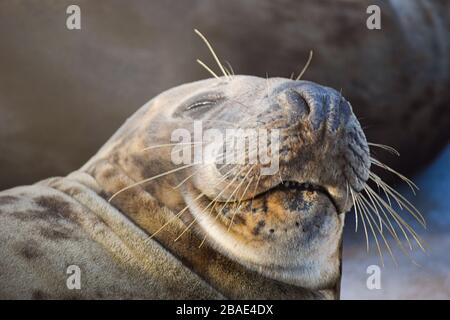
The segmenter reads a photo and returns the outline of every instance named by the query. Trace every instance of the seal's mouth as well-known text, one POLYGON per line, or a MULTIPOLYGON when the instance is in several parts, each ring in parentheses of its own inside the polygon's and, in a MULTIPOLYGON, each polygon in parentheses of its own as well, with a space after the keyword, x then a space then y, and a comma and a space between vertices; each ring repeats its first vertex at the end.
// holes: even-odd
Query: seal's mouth
POLYGON ((328 198, 335 208, 337 213, 340 213, 341 211, 337 203, 337 201, 328 191, 325 187, 313 183, 307 182, 300 183, 296 181, 288 180, 282 182, 279 184, 260 194, 261 195, 274 192, 282 192, 295 191, 300 192, 304 191, 315 192, 325 195, 328 198))
POLYGON ((335 256, 343 226, 343 215, 340 215, 335 200, 325 187, 312 183, 286 180, 266 189, 261 188, 258 193, 228 201, 213 200, 204 196, 195 201, 201 194, 201 191, 193 186, 185 195, 186 202, 190 207, 190 211, 198 229, 209 243, 231 258, 269 277, 285 282, 306 287, 321 287, 335 279, 338 261, 335 256))
POLYGON ((287 210, 300 212, 305 209, 307 205, 308 209, 314 206, 313 199, 307 199, 303 196, 315 194, 323 202, 329 202, 337 214, 343 214, 341 199, 332 195, 327 188, 321 185, 310 182, 300 182, 293 180, 284 180, 267 189, 262 189, 257 192, 250 192, 250 190, 239 197, 230 197, 227 199, 210 197, 206 196, 210 204, 214 208, 218 208, 221 210, 214 210, 219 215, 225 215, 229 211, 233 211, 234 215, 244 213, 248 203, 250 204, 253 212, 253 204, 269 199, 278 198, 282 199, 287 210))

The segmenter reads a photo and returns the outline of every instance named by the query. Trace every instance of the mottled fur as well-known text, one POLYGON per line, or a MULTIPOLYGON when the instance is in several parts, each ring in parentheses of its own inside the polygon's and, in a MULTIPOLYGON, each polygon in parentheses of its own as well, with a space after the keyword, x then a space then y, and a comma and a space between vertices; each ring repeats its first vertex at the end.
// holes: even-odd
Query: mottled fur
MULTIPOLYGON (((334 90, 308 82, 250 77, 237 76, 230 79, 212 79, 180 86, 163 93, 141 108, 104 146, 84 167, 66 177, 49 179, 30 186, 14 188, 0 193, 0 294, 3 298, 199 298, 257 298, 296 299, 339 298, 341 240, 344 214, 352 206, 345 193, 347 183, 357 192, 366 181, 368 170, 368 150, 364 135, 348 103, 334 90), (142 151, 146 147, 168 142, 172 129, 180 127, 189 127, 194 119, 215 120, 258 128, 279 128, 285 130, 279 175, 262 178, 260 185, 253 184, 257 196, 237 192, 243 204, 226 233, 223 228, 231 221, 225 210, 218 220, 208 220, 213 216, 202 211, 223 186, 213 187, 219 176, 218 171, 202 165, 177 172, 127 190, 108 200, 112 195, 136 182, 175 168, 170 161, 170 148, 142 151), (220 91, 226 103, 200 113, 186 112, 186 107, 192 99, 212 90, 220 91), (315 191, 271 191, 281 179, 315 183, 323 186, 334 200, 333 205, 323 193, 315 191), (82 269, 81 290, 69 290, 66 286, 66 267, 73 264, 82 269), (187 204, 191 206, 184 214, 174 217, 187 204), (301 95, 301 100, 291 99, 291 91, 301 95), (201 192, 208 196, 194 202, 194 198, 201 192), (187 181, 179 188, 173 188, 182 181, 187 181)), ((231 203, 217 203, 223 207, 233 210, 231 203)), ((233 198, 230 192, 224 192, 223 197, 233 198)), ((238 181, 243 178, 234 173, 238 181)))

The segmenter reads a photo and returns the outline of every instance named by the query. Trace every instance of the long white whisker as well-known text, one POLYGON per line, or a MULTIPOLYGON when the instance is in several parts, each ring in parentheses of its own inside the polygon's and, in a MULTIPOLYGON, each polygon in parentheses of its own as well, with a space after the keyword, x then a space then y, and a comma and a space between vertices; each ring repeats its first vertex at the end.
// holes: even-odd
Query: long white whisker
MULTIPOLYGON (((217 204, 217 201, 216 201, 222 193, 226 191, 234 182, 237 178, 244 170, 246 168, 242 168, 227 185, 219 194, 219 195, 215 197, 215 199, 210 203, 214 203, 213 207, 211 208, 211 212, 213 211, 217 204)), ((221 213, 224 207, 223 205, 222 207, 217 214, 215 218, 216 220, 218 217, 221 213)), ((207 236, 206 233, 199 247, 200 248, 203 244, 204 243, 207 236)))
POLYGON ((358 228, 358 213, 356 204, 354 194, 352 189, 350 189, 351 195, 353 202, 353 207, 355 211, 355 232, 357 232, 358 228))
POLYGON ((159 178, 178 171, 181 170, 194 166, 196 164, 190 164, 165 172, 157 175, 150 178, 145 179, 135 183, 120 190, 115 193, 109 198, 108 202, 111 202, 116 196, 125 191, 135 187, 146 183, 159 178))
MULTIPOLYGON (((367 212, 367 216, 372 220, 374 224, 377 228, 384 242, 387 249, 395 264, 397 265, 397 262, 390 247, 389 243, 386 238, 382 232, 382 230, 377 225, 375 221, 368 208, 366 207, 367 212)), ((369 203, 367 199, 361 194, 360 199, 361 199, 363 204, 364 204, 364 201, 368 206, 369 204, 369 203)), ((383 220, 380 220, 380 222, 385 223, 383 220)))
POLYGON ((409 232, 414 238, 416 241, 416 242, 423 251, 425 251, 424 247, 422 245, 420 238, 414 230, 405 222, 401 216, 390 207, 387 204, 378 194, 374 193, 373 193, 383 205, 391 214, 392 215, 396 217, 401 223, 409 232))
POLYGON ((368 141, 368 145, 371 146, 380 148, 385 150, 397 156, 400 156, 400 153, 394 148, 390 146, 381 144, 373 143, 369 143, 368 141))
POLYGON ((423 227, 426 228, 426 221, 422 214, 420 212, 414 205, 398 192, 383 181, 382 181, 380 177, 375 174, 371 173, 370 175, 372 178, 377 180, 383 188, 388 193, 396 200, 402 210, 404 207, 423 227))
POLYGON ((224 76, 228 78, 228 76, 223 66, 215 52, 209 42, 206 38, 201 32, 196 29, 194 29, 194 31, 204 42, 207 46, 212 55, 222 72, 224 76))
MULTIPOLYGON (((381 234, 383 232, 383 228, 382 219, 374 202, 371 196, 367 191, 366 186, 364 186, 364 190, 365 190, 369 198, 373 205, 373 208, 374 212, 377 216, 379 218, 381 234)), ((362 194, 361 196, 363 198, 364 198, 362 194)))
POLYGON ((144 151, 158 148, 165 147, 173 146, 184 145, 191 145, 202 144, 205 142, 187 142, 185 143, 178 142, 174 143, 170 143, 157 145, 151 146, 146 147, 141 150, 144 151))
POLYGON ((411 189, 414 195, 415 194, 416 194, 414 189, 419 190, 418 186, 413 182, 409 179, 395 170, 391 168, 385 164, 372 157, 370 157, 371 163, 384 169, 396 175, 401 179, 406 182, 411 189))
POLYGON ((376 245, 380 258, 381 263, 384 268, 384 260, 380 245, 379 246, 378 238, 373 227, 371 222, 367 214, 366 213, 367 208, 364 203, 361 199, 361 195, 360 197, 359 194, 356 194, 356 200, 359 204, 361 209, 362 209, 362 213, 366 219, 369 225, 371 231, 374 237, 376 245))
POLYGON ((301 79, 304 73, 305 73, 309 66, 312 60, 313 55, 313 51, 311 49, 309 55, 309 56, 307 61, 305 65, 300 73, 295 80, 297 81, 301 79))
MULTIPOLYGON (((365 191, 369 197, 373 199, 373 201, 383 214, 387 221, 389 225, 387 228, 396 240, 403 252, 404 250, 403 245, 400 239, 397 234, 395 229, 390 220, 383 206, 379 203, 377 198, 374 198, 371 194, 371 190, 373 193, 373 191, 370 187, 366 185, 365 191)), ((394 220, 395 220, 397 224, 399 223, 394 216, 394 220)), ((398 226, 402 229, 403 233, 404 232, 401 225, 398 226)), ((384 219, 381 220, 384 222, 384 219)), ((386 223, 384 223, 385 225, 386 227, 386 223)), ((411 243, 410 246, 411 248, 411 243)))
POLYGON ((199 172, 200 172, 200 168, 198 169, 197 169, 194 173, 190 175, 186 178, 181 181, 180 183, 173 187, 173 189, 178 189, 180 187, 191 178, 199 172))
MULTIPOLYGON (((403 227, 404 225, 400 219, 399 220, 396 213, 392 208, 392 207, 382 200, 381 196, 378 194, 368 186, 368 190, 372 195, 376 201, 381 210, 383 208, 387 210, 387 211, 391 216, 393 218, 397 225, 400 229, 407 242, 410 249, 411 250, 413 250, 411 241, 410 240, 406 232, 403 227)), ((389 218, 388 221, 390 221, 389 218)))
MULTIPOLYGON (((238 203, 239 207, 235 210, 234 211, 228 227, 228 232, 231 228, 232 224, 234 220, 235 215, 240 208, 240 204, 242 201, 243 197, 244 197, 247 190, 253 180, 254 176, 247 185, 238 203)), ((252 170, 255 168, 256 164, 254 164, 248 171, 242 180, 238 187, 240 190, 241 185, 246 179, 252 170)))
POLYGON ((199 59, 195 60, 214 77, 218 79, 219 79, 219 76, 210 68, 202 61, 199 59))
MULTIPOLYGON (((154 237, 162 230, 173 221, 181 216, 182 213, 189 209, 189 207, 191 206, 187 205, 175 215, 173 216, 167 221, 157 230, 150 236, 149 236, 148 240, 150 240, 154 237)), ((218 185, 226 179, 231 172, 233 170, 229 170, 214 186, 214 187, 218 185)), ((196 197, 193 201, 195 201, 206 195, 203 193, 202 193, 196 197)))
POLYGON ((235 73, 231 64, 229 61, 225 60, 225 62, 229 68, 231 72, 231 76, 232 74, 234 77, 235 73))
MULTIPOLYGON (((364 217, 361 212, 360 214, 361 216, 361 221, 362 221, 365 234, 366 238, 366 244, 367 252, 369 252, 369 247, 370 247, 369 243, 369 239, 367 229, 364 218, 364 217)), ((356 211, 358 207, 359 210, 357 211, 361 211, 361 207, 360 207, 356 197, 354 194, 352 189, 350 189, 353 199, 354 197, 355 203, 355 211, 356 211)))

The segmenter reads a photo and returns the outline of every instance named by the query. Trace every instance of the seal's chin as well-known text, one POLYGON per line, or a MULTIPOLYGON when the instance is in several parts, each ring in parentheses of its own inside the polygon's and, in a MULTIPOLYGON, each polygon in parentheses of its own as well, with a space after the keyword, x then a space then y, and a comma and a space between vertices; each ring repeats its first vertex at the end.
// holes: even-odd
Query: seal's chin
POLYGON ((206 234, 208 242, 230 258, 261 274, 277 280, 311 289, 325 288, 336 281, 339 275, 339 252, 344 214, 339 215, 335 202, 325 189, 315 185, 290 182, 284 182, 248 200, 231 202, 214 202, 205 196, 197 199, 201 192, 192 187, 184 196, 193 217, 198 223, 199 231, 206 234))

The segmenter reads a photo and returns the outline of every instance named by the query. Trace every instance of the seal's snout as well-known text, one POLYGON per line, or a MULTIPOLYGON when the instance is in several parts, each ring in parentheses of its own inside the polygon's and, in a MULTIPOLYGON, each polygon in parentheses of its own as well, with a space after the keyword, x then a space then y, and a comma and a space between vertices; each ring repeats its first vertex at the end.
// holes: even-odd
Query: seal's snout
POLYGON ((305 121, 310 124, 310 128, 317 131, 325 125, 330 133, 336 132, 340 125, 347 121, 352 112, 349 104, 340 93, 333 89, 305 81, 297 81, 294 86, 286 87, 280 94, 278 101, 288 115, 290 121, 299 121, 305 124, 305 121))
POLYGON ((284 180, 291 180, 303 183, 311 183, 323 187, 328 193, 336 205, 338 213, 348 211, 347 190, 350 186, 354 192, 360 192, 364 187, 369 177, 370 167, 370 154, 366 138, 356 117, 353 113, 351 105, 340 92, 328 87, 306 81, 290 81, 282 84, 278 87, 278 102, 286 123, 281 125, 290 128, 284 132, 280 150, 282 174, 284 180))
POLYGON ((282 93, 282 95, 281 99, 285 100, 283 104, 286 109, 291 109, 288 111, 290 111, 303 118, 306 118, 311 113, 311 109, 308 103, 300 93, 296 90, 294 90, 290 89, 282 93))

